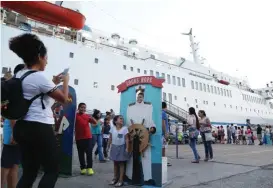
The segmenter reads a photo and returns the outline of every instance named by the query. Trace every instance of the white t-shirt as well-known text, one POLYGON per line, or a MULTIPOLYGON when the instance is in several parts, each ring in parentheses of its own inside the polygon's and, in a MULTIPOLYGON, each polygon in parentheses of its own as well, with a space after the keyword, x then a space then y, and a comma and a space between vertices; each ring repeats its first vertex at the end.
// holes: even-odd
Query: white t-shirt
POLYGON ((113 126, 110 131, 110 132, 112 135, 112 144, 115 145, 124 145, 125 143, 125 137, 127 133, 128 135, 128 127, 125 126, 123 127, 119 130, 116 129, 116 126, 113 126))
POLYGON ((191 127, 196 128, 196 119, 195 115, 189 115, 187 119, 187 122, 191 127))
MULTIPOLYGON (((50 80, 48 80, 45 76, 43 72, 39 71, 29 75, 24 79, 22 83, 23 91, 24 98, 29 100, 35 96, 41 93, 48 94, 46 93, 52 92, 57 89, 56 85, 50 80)), ((42 108, 41 97, 40 97, 33 101, 26 116, 25 116, 24 120, 40 122, 46 124, 54 124, 54 122, 53 113, 51 108, 55 101, 55 100, 47 95, 44 95, 43 100, 44 106, 45 104, 45 109, 42 108)), ((28 69, 23 69, 16 74, 16 77, 19 78, 24 75, 27 71, 31 71, 28 69)))

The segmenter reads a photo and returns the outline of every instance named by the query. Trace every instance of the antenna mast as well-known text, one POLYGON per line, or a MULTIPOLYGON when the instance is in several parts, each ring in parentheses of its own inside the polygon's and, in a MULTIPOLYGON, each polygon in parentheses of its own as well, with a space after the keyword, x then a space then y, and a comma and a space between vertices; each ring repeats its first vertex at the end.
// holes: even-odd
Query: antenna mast
POLYGON ((192 49, 192 51, 193 59, 195 63, 199 63, 199 60, 197 54, 198 47, 199 43, 195 43, 194 41, 194 37, 196 37, 192 35, 192 27, 189 32, 190 33, 182 33, 182 35, 188 35, 190 40, 190 45, 192 49))

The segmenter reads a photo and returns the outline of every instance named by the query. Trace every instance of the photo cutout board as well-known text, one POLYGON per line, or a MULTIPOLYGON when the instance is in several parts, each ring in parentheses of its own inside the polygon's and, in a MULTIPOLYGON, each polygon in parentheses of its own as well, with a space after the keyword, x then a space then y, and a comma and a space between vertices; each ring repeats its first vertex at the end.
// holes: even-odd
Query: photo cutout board
POLYGON ((121 94, 120 105, 120 113, 123 117, 125 126, 128 126, 130 139, 130 151, 132 155, 130 159, 128 160, 126 165, 125 180, 128 184, 141 186, 144 187, 162 187, 162 144, 161 140, 162 136, 162 119, 161 115, 162 107, 162 90, 164 79, 155 78, 154 76, 143 76, 129 79, 117 86, 118 90, 121 94))

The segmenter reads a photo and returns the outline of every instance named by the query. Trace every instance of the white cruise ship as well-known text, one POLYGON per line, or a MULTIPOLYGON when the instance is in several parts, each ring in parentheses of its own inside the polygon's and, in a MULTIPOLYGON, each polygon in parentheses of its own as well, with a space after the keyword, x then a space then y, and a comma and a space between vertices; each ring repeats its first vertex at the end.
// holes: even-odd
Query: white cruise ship
POLYGON ((21 34, 25 32, 30 32, 39 36, 48 49, 48 64, 46 72, 49 78, 59 73, 66 68, 70 67, 70 85, 76 89, 78 102, 85 102, 90 110, 95 108, 99 109, 103 112, 112 108, 115 112, 119 112, 120 96, 117 91, 117 85, 130 78, 139 76, 150 75, 157 77, 163 77, 165 80, 162 97, 173 108, 176 106, 187 111, 189 107, 195 107, 197 110, 204 109, 214 125, 226 125, 231 123, 239 125, 245 125, 248 118, 252 124, 273 124, 273 85, 272 81, 266 84, 264 88, 255 89, 251 89, 247 81, 220 72, 202 65, 197 55, 196 44, 193 40, 192 30, 187 34, 190 38, 193 57, 194 61, 189 60, 182 57, 173 57, 139 46, 137 40, 133 39, 129 40, 123 38, 118 33, 106 34, 89 29, 86 25, 83 30, 76 32, 64 27, 57 27, 33 20, 23 15, 14 12, 1 9, 1 54, 2 76, 13 68, 22 61, 9 49, 8 42, 10 38, 21 34), (74 37, 70 37, 74 33, 74 37))

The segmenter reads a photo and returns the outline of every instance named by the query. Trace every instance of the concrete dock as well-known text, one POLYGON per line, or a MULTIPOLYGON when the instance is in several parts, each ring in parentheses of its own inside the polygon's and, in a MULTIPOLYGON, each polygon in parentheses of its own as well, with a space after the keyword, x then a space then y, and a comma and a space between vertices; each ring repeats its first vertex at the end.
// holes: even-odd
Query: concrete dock
MULTIPOLYGON (((193 157, 192 151, 188 145, 179 145, 179 158, 176 160, 176 151, 175 146, 168 146, 167 152, 168 160, 173 165, 168 168, 168 183, 163 187, 170 188, 273 188, 273 146, 255 146, 229 145, 213 144, 214 154, 214 160, 209 162, 200 161, 200 164, 192 164, 191 161, 193 157)), ((82 176, 81 177, 78 162, 77 152, 75 148, 74 157, 74 165, 73 163, 74 176, 69 178, 59 178, 57 183, 56 188, 83 188, 87 187, 98 188, 105 188, 112 187, 107 184, 113 179, 113 165, 111 161, 104 163, 100 163, 96 160, 94 160, 94 167, 95 175, 91 176, 82 176)), ((198 151, 202 159, 204 158, 204 150, 203 145, 197 145, 198 151)), ((37 186, 39 177, 35 184, 37 186)))

